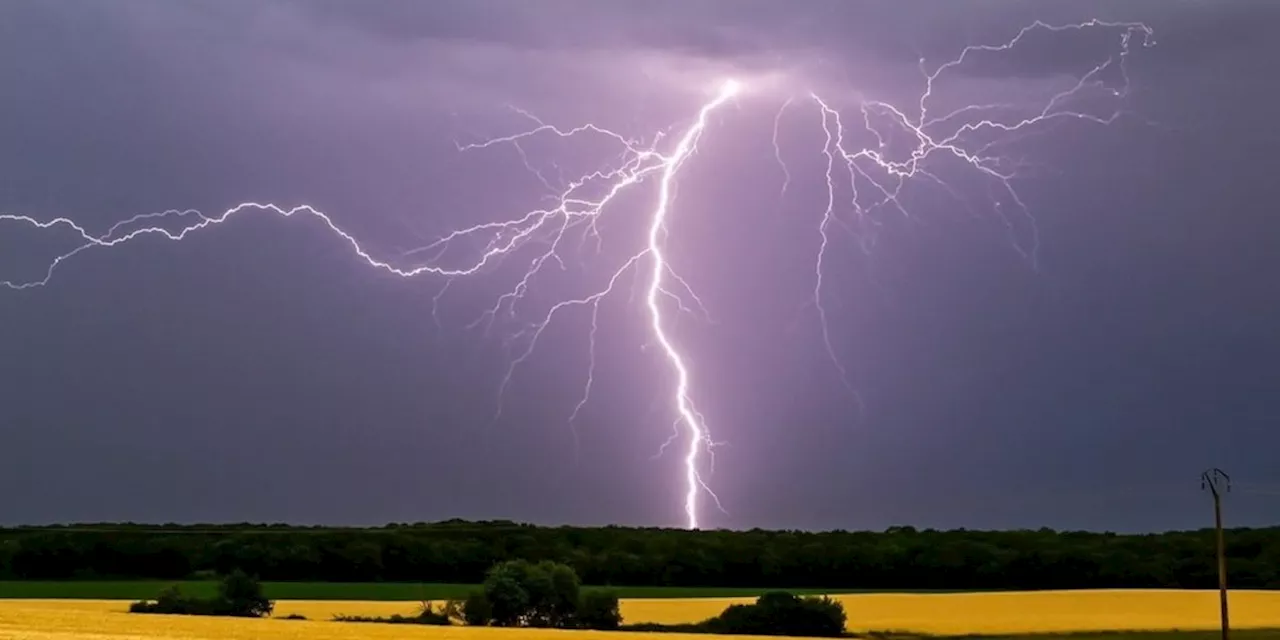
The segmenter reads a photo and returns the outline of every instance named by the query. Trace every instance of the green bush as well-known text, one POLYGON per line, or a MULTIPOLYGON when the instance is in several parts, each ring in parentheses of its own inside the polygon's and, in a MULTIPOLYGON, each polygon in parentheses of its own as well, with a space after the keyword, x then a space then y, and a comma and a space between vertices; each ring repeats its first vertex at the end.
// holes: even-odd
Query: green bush
POLYGON ((491 604, 483 592, 473 592, 466 598, 461 607, 462 611, 463 620, 467 625, 474 626, 486 626, 493 620, 493 612, 491 604))
POLYGON ((155 601, 140 601, 132 603, 129 610, 133 613, 148 613, 194 615, 216 615, 216 601, 212 599, 201 599, 188 596, 175 586, 166 589, 160 593, 155 601))
POLYGON ((335 616, 332 620, 340 622, 375 623, 398 624, 409 624, 439 626, 447 626, 452 623, 446 618, 442 618, 434 614, 409 616, 394 614, 388 617, 351 616, 341 615, 335 616))
POLYGON ((225 612, 221 615, 245 617, 261 617, 269 615, 273 609, 273 603, 264 596, 260 582, 256 579, 237 569, 228 574, 219 584, 219 595, 217 600, 225 612))
POLYGON ((825 596, 801 598, 786 592, 771 592, 760 596, 754 604, 731 605, 717 617, 703 623, 711 633, 730 634, 825 637, 836 637, 844 635, 847 618, 843 607, 840 603, 825 596))
POLYGON ((581 628, 601 630, 615 630, 620 627, 622 620, 617 593, 610 591, 586 591, 581 597, 576 616, 577 626, 581 628))
POLYGON ((628 631, 752 635, 826 637, 845 636, 846 614, 841 604, 825 596, 800 598, 786 592, 770 592, 759 597, 755 603, 731 605, 719 615, 699 623, 669 624, 646 623, 627 625, 623 628, 628 631))

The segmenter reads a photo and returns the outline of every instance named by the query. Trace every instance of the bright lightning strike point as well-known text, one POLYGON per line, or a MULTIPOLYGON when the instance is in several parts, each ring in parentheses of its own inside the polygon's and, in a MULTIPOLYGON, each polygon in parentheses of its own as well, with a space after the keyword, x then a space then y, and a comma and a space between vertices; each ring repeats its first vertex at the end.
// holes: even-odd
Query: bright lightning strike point
MULTIPOLYGON (((699 498, 705 493, 719 507, 719 499, 702 478, 704 452, 709 474, 714 470, 714 446, 706 422, 694 401, 690 359, 668 332, 669 313, 706 312, 701 300, 668 261, 666 242, 678 171, 696 152, 712 113, 744 92, 745 84, 731 77, 714 84, 714 93, 667 152, 661 133, 649 145, 592 123, 562 129, 520 109, 515 109, 537 126, 518 133, 458 147, 463 152, 509 145, 525 168, 554 193, 549 206, 453 231, 400 257, 419 262, 398 265, 378 257, 325 213, 305 204, 291 207, 247 201, 210 217, 193 210, 175 210, 131 216, 95 235, 84 225, 65 217, 42 220, 19 214, 0 213, 0 223, 20 224, 50 233, 71 231, 78 245, 45 264, 42 277, 26 280, 0 277, 0 288, 25 289, 46 286, 65 262, 86 251, 104 250, 155 237, 179 242, 193 233, 250 212, 318 222, 364 265, 401 278, 435 276, 444 282, 432 301, 438 305, 454 283, 483 276, 499 263, 535 246, 522 277, 470 326, 489 328, 495 323, 529 316, 527 293, 549 267, 563 267, 566 246, 601 239, 597 224, 620 194, 649 181, 657 180, 657 200, 647 212, 646 232, 635 240, 637 245, 597 290, 584 296, 559 300, 534 316, 510 341, 526 341, 499 384, 497 416, 516 369, 533 354, 544 331, 563 314, 579 310, 587 312, 589 359, 582 392, 568 419, 571 426, 590 400, 594 382, 599 305, 629 273, 643 289, 643 310, 652 341, 675 379, 670 401, 675 430, 660 451, 683 435, 688 441, 682 461, 683 509, 687 528, 700 527, 699 498), (554 187, 521 143, 536 136, 598 137, 621 151, 615 163, 554 187), (455 258, 455 245, 480 247, 464 259, 455 258)), ((1152 45, 1152 30, 1142 24, 1092 21, 1062 26, 1035 22, 1001 45, 971 45, 929 73, 921 60, 922 87, 910 110, 876 99, 859 101, 855 125, 844 122, 838 105, 811 92, 808 97, 825 140, 821 148, 826 205, 818 220, 811 305, 816 308, 821 341, 842 382, 862 405, 830 333, 824 287, 828 256, 838 238, 828 232, 834 227, 845 228, 866 252, 875 238, 867 231, 884 223, 875 216, 880 209, 909 217, 904 191, 910 183, 940 188, 967 207, 971 204, 940 173, 939 160, 958 166, 999 194, 990 198, 994 210, 1013 229, 1005 210, 1027 217, 1032 229, 1032 247, 1024 248, 1015 240, 1013 246, 1034 264, 1037 240, 1029 207, 1013 186, 1017 164, 995 153, 1002 145, 1045 133, 1054 124, 1073 121, 1110 126, 1123 112, 1097 113, 1068 108, 1089 91, 1121 101, 1130 90, 1126 62, 1136 35, 1144 46, 1152 45), (1118 34, 1115 47, 1100 63, 1084 66, 1071 85, 1035 104, 980 103, 960 105, 940 115, 932 115, 939 77, 979 56, 1003 54, 1019 45, 1033 29, 1056 33, 1085 29, 1113 30, 1118 34), (1109 74, 1119 77, 1119 88, 1103 79, 1109 74), (854 147, 859 133, 869 144, 854 147)), ((773 152, 782 169, 784 194, 793 177, 779 145, 782 110, 773 118, 773 152)), ((806 100, 792 95, 781 109, 806 100)))

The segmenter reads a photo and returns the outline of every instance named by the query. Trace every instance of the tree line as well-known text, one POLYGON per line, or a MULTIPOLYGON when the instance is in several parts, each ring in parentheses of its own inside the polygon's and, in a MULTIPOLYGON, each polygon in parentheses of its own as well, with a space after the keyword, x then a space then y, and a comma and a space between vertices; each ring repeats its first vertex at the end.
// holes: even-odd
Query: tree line
MULTIPOLYGON (((164 525, 106 524, 0 529, 0 579, 180 579, 242 570, 269 581, 480 583, 493 565, 511 559, 561 562, 573 568, 585 584, 632 586, 948 590, 1095 588, 1211 588, 1217 585, 1213 530, 1134 535, 1042 530, 1001 531, 927 530, 896 526, 882 532, 710 531, 615 527, 544 527, 514 523, 449 521, 368 528, 295 527, 284 525, 164 525)), ((1280 588, 1280 529, 1276 528, 1228 530, 1228 562, 1232 585, 1239 588, 1280 588)))

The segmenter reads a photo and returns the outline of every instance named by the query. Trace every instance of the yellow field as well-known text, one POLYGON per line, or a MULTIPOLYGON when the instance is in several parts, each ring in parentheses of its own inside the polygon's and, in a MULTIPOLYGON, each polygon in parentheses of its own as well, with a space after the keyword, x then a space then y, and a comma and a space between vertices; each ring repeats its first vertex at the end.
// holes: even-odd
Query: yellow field
MULTIPOLYGON (((1124 590, 945 594, 864 594, 835 596, 845 606, 850 630, 899 630, 938 634, 1065 632, 1077 631, 1126 630, 1215 629, 1218 624, 1218 591, 1124 590)), ((716 614, 730 603, 751 601, 738 599, 692 599, 684 600, 634 600, 623 603, 623 618, 629 622, 651 621, 667 623, 700 620, 716 614)), ((1233 628, 1280 628, 1280 592, 1236 591, 1230 593, 1233 628)))
MULTIPOLYGON (((617 634, 563 631, 346 623, 323 620, 292 621, 133 614, 126 613, 127 603, 119 601, 15 600, 0 602, 0 638, 31 640, 353 640, 361 639, 444 640, 600 640, 597 636, 606 635, 616 639, 617 634)), ((281 608, 286 612, 302 609, 310 611, 333 610, 333 607, 317 607, 310 603, 281 603, 301 606, 281 608)), ((347 603, 363 610, 380 610, 364 608, 370 603, 347 603)), ((692 636, 681 636, 679 640, 698 640, 692 636)))
MULTIPOLYGON (((1218 622, 1216 591, 1151 591, 1127 590, 970 594, 874 594, 838 596, 849 615, 849 627, 854 630, 896 630, 940 634, 1061 632, 1103 630, 1213 629, 1218 622)), ((0 638, 63 640, 173 639, 182 640, 271 638, 309 640, 372 638, 426 638, 432 640, 535 640, 542 638, 590 640, 619 636, 602 632, 573 632, 341 623, 328 621, 335 614, 382 615, 415 613, 415 602, 281 601, 276 606, 277 616, 299 613, 308 617, 308 621, 254 620, 126 614, 127 602, 103 600, 0 600, 0 638)), ((747 599, 624 600, 622 610, 626 622, 693 622, 712 616, 729 604, 747 599)), ((1233 628, 1280 628, 1280 592, 1236 591, 1231 596, 1233 628)), ((706 637, 662 634, 662 640, 687 640, 706 637)))

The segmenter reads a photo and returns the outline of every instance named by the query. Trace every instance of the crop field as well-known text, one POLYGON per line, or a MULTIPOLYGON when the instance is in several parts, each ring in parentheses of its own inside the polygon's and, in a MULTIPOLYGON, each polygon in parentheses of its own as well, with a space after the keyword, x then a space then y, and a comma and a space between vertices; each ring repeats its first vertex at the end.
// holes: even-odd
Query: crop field
MULTIPOLYGON (((902 634, 1014 636, 1075 633, 1074 640, 1210 640, 1218 619, 1216 591, 1128 591, 1120 590, 957 594, 861 594, 837 596, 848 612, 851 632, 896 632, 902 634), (1133 635, 1134 631, 1207 630, 1203 633, 1164 633, 1133 635)), ((0 600, 0 638, 26 638, 55 640, 100 640, 104 638, 212 639, 217 638, 295 638, 299 640, 353 638, 432 638, 438 640, 499 640, 503 638, 537 640, 534 636, 589 639, 605 632, 521 630, 342 623, 329 621, 336 614, 379 615, 415 613, 416 604, 390 601, 277 601, 277 618, 296 612, 309 618, 304 621, 211 618, 128 614, 126 600, 0 600)), ((740 598, 677 599, 625 599, 621 607, 626 622, 690 622, 709 617, 740 598)), ((1231 593, 1233 627, 1260 630, 1240 636, 1242 640, 1280 640, 1280 633, 1264 630, 1280 628, 1280 592, 1242 591, 1231 593)), ((660 634, 668 640, 680 640, 693 637, 680 634, 660 634)))
MULTIPOLYGON (((420 602, 426 600, 462 599, 480 585, 437 583, 347 583, 325 582, 263 582, 264 593, 269 598, 279 600, 405 601, 420 602)), ((0 599, 64 599, 131 600, 153 598, 168 586, 179 585, 186 594, 208 598, 216 594, 216 581, 176 581, 136 580, 131 581, 0 581, 0 599)), ((738 588, 640 587, 619 587, 614 589, 620 597, 629 599, 666 598, 750 597, 759 595, 764 589, 738 588)), ((839 593, 854 593, 858 590, 835 591, 816 589, 787 589, 798 594, 839 593)))

